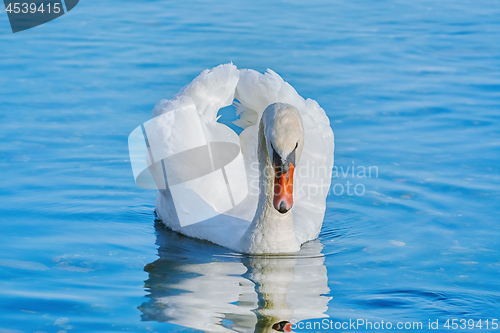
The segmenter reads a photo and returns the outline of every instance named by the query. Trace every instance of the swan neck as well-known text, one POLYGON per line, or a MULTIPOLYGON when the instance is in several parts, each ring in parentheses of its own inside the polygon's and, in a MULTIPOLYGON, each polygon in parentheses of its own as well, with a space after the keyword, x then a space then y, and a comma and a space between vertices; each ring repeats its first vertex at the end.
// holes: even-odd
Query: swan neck
POLYGON ((263 122, 261 121, 259 126, 258 143, 259 179, 260 194, 256 213, 252 222, 243 237, 243 252, 252 253, 278 253, 295 252, 300 249, 295 233, 294 223, 291 209, 283 214, 277 211, 273 206, 274 186, 274 177, 273 170, 267 149, 266 141, 263 128, 263 122))

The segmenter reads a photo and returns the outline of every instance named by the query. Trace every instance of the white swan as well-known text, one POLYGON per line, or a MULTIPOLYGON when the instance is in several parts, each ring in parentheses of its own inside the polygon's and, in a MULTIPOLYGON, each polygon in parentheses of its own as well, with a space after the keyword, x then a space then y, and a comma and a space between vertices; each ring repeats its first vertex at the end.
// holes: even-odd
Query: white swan
POLYGON ((223 214, 195 224, 181 226, 169 190, 159 190, 155 202, 156 213, 166 226, 185 235, 210 241, 236 251, 253 254, 295 252, 299 250, 302 243, 317 238, 323 221, 333 164, 334 137, 324 110, 312 99, 305 100, 277 74, 269 70, 264 75, 252 70, 238 70, 233 64, 225 64, 203 72, 172 99, 159 102, 153 111, 153 115, 157 116, 170 111, 194 106, 200 117, 206 134, 239 144, 243 155, 248 181, 249 194, 242 202, 223 214), (221 108, 232 104, 236 97, 237 113, 242 117, 234 123, 246 129, 238 136, 230 128, 217 122, 217 112, 221 108))

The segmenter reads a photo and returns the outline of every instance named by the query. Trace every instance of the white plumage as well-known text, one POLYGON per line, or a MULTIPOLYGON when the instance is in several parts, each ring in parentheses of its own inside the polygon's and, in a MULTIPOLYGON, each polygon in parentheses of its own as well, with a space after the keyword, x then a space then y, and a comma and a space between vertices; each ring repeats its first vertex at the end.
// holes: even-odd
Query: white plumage
MULTIPOLYGON (((255 253, 273 253, 297 251, 302 243, 317 238, 323 221, 333 165, 334 135, 325 112, 314 100, 304 99, 276 73, 270 70, 263 74, 250 70, 239 70, 232 64, 225 64, 203 72, 171 100, 161 100, 153 110, 153 115, 157 116, 170 111, 194 106, 204 126, 205 134, 208 140, 222 140, 240 145, 244 160, 247 175, 249 194, 241 203, 223 214, 198 223, 181 227, 169 191, 159 189, 156 200, 156 213, 166 226, 188 236, 207 240, 240 252, 255 253), (280 113, 282 118, 279 122, 273 118, 266 122, 274 126, 266 131, 270 137, 261 137, 269 149, 269 144, 274 142, 279 153, 288 154, 291 146, 300 143, 298 159, 293 179, 293 208, 284 214, 268 209, 257 210, 260 201, 261 206, 269 206, 271 198, 265 192, 265 187, 259 179, 259 153, 263 164, 263 148, 259 146, 259 125, 265 109, 273 103, 285 103, 275 105, 265 113, 271 118, 280 113), (245 129, 239 136, 228 127, 217 122, 217 113, 219 109, 232 104, 236 97, 235 107, 240 118, 235 124, 245 129), (285 126, 294 116, 294 109, 298 110, 302 122, 303 134, 297 124, 296 129, 285 126), (254 230, 260 226, 262 234, 257 236, 254 230), (277 219, 283 222, 281 226, 273 220, 277 219)), ((190 140, 190 138, 178 138, 178 140, 190 140)), ((265 118, 261 126, 266 126, 265 118)))

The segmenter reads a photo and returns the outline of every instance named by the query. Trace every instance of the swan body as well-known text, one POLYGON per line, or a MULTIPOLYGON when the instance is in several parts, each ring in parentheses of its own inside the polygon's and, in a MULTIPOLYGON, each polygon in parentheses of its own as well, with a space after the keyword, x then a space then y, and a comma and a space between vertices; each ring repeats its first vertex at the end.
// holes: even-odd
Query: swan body
POLYGON ((153 115, 158 116, 170 111, 185 108, 195 108, 204 127, 204 134, 214 141, 232 142, 240 145, 247 176, 248 195, 242 202, 222 214, 195 224, 181 226, 170 191, 166 189, 158 190, 155 206, 157 216, 169 228, 191 237, 207 240, 239 252, 255 254, 296 252, 304 242, 317 238, 323 221, 333 165, 334 135, 325 112, 311 99, 304 100, 295 90, 278 75, 270 70, 263 74, 250 70, 238 70, 233 64, 225 64, 203 72, 171 100, 162 100, 154 108, 153 115), (228 127, 217 122, 218 110, 233 103, 240 118, 234 123, 244 129, 239 136, 228 127))

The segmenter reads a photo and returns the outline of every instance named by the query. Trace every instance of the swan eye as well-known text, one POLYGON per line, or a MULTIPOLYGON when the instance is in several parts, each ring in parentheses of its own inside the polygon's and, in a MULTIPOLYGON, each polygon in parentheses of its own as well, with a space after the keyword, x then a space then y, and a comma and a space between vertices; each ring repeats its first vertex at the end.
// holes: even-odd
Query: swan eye
POLYGON ((295 147, 290 154, 286 157, 284 161, 283 161, 282 157, 278 154, 274 148, 272 143, 270 143, 270 144, 272 151, 272 163, 281 167, 283 172, 288 172, 288 167, 289 163, 290 163, 295 166, 295 160, 296 150, 298 147, 298 142, 297 142, 295 147))
POLYGON ((271 146, 273 153, 273 163, 276 164, 278 163, 281 164, 281 158, 279 154, 277 153, 272 144, 271 142, 271 146))

